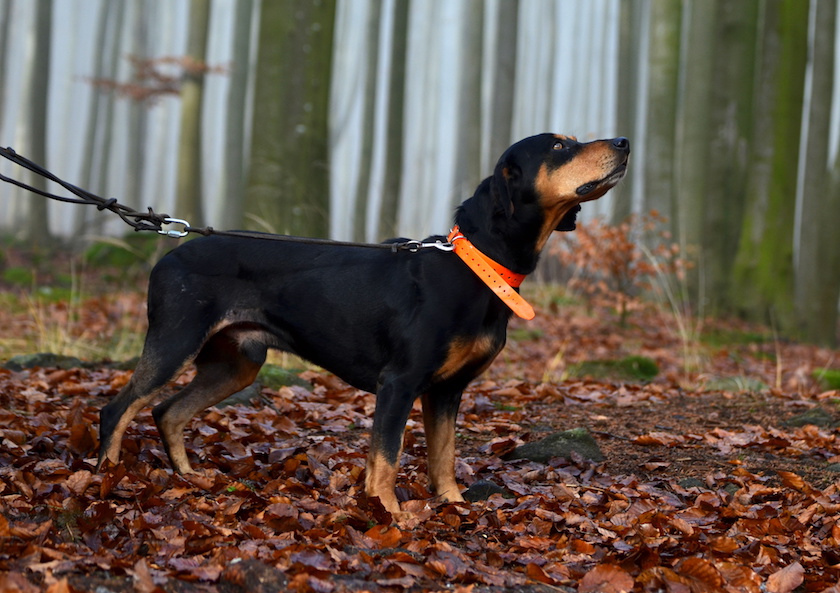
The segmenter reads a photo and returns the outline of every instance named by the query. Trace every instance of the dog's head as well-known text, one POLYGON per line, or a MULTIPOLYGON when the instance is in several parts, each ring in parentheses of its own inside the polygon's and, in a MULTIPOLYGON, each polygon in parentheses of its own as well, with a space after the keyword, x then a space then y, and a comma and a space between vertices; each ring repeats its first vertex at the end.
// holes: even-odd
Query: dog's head
POLYGON ((581 203, 599 198, 618 183, 625 175, 630 151, 630 142, 624 137, 580 143, 573 137, 550 134, 541 134, 524 139, 511 146, 501 157, 489 182, 497 215, 527 223, 540 219, 537 247, 539 251, 553 230, 566 231, 575 229, 575 218, 581 203))

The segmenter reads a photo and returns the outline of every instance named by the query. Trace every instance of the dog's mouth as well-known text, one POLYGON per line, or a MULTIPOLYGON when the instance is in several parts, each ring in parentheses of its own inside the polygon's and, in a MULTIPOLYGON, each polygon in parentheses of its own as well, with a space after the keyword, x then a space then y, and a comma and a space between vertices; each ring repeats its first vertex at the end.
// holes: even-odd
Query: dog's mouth
POLYGON ((577 195, 588 200, 596 199, 613 187, 624 177, 627 169, 628 160, 626 159, 618 165, 604 178, 581 185, 575 191, 577 195))
POLYGON ((569 212, 567 212, 555 229, 557 231, 574 231, 576 228, 576 216, 581 210, 580 204, 576 204, 569 212))

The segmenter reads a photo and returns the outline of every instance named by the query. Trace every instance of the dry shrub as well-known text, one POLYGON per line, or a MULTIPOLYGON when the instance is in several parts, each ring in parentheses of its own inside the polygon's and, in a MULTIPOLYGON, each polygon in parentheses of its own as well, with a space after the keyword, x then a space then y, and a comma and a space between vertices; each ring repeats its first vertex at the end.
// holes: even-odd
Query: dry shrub
POLYGON ((633 215, 619 225, 611 225, 599 220, 578 224, 576 232, 562 234, 560 239, 552 244, 548 253, 560 260, 562 266, 570 270, 572 275, 567 287, 585 301, 590 310, 609 308, 617 312, 623 325, 631 312, 641 307, 652 291, 662 292, 662 283, 681 284, 691 263, 684 257, 678 244, 672 242, 670 233, 666 228, 667 219, 655 211, 641 215, 633 215))

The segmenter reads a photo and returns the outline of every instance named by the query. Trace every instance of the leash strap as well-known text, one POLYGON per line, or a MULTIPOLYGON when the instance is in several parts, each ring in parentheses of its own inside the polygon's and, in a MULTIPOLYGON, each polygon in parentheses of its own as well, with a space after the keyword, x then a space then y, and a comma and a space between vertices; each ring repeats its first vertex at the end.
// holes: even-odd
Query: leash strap
POLYGON ((217 230, 212 227, 193 227, 185 220, 171 217, 166 214, 158 214, 148 207, 148 212, 139 212, 117 202, 115 198, 105 199, 59 178, 41 166, 17 153, 11 148, 0 148, 0 156, 61 186, 77 197, 59 196, 0 174, 0 180, 50 199, 72 204, 95 205, 99 211, 108 210, 118 215, 122 220, 136 231, 152 231, 173 238, 185 237, 190 233, 197 233, 205 236, 212 235, 324 245, 358 247, 374 249, 386 249, 394 252, 401 251, 416 252, 422 249, 435 248, 444 251, 451 251, 451 246, 441 242, 426 243, 413 240, 391 243, 362 243, 244 231, 229 231, 217 230), (167 225, 182 225, 182 230, 173 229, 167 230, 162 227, 167 225))
POLYGON ((535 313, 532 307, 514 288, 519 286, 526 276, 522 274, 515 273, 488 257, 475 247, 460 231, 457 224, 449 234, 448 240, 454 247, 454 251, 487 286, 519 317, 528 320, 535 318, 535 313))

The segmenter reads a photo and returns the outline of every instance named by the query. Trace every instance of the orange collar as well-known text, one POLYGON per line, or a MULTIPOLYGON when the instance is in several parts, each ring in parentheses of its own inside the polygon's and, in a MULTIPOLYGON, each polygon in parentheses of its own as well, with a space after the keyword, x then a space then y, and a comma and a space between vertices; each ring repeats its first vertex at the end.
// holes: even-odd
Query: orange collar
POLYGON ((456 225, 449 234, 448 240, 453 246, 454 251, 498 297, 520 317, 530 320, 534 318, 535 314, 530 304, 518 293, 512 288, 520 286, 526 275, 513 272, 487 256, 475 247, 460 231, 459 227, 456 225))

